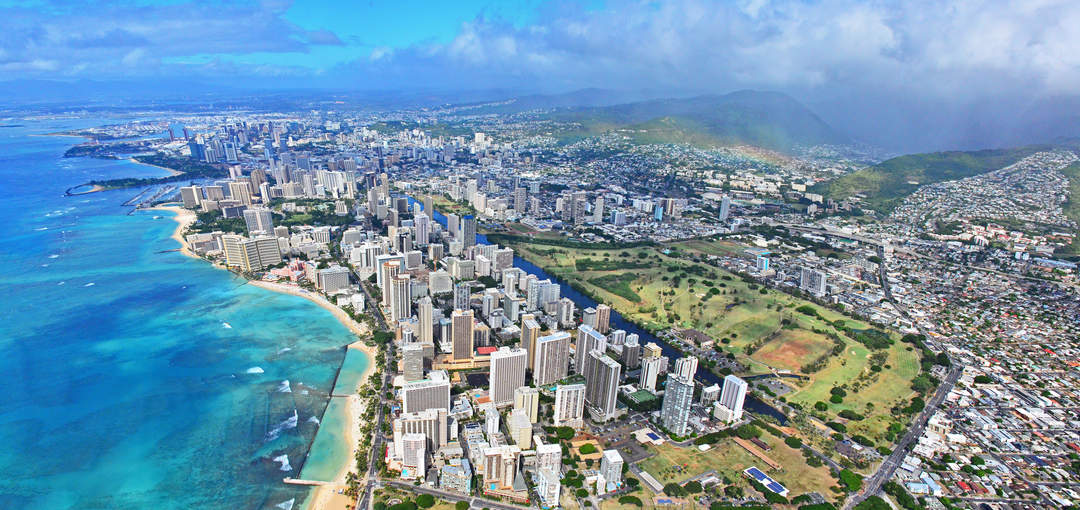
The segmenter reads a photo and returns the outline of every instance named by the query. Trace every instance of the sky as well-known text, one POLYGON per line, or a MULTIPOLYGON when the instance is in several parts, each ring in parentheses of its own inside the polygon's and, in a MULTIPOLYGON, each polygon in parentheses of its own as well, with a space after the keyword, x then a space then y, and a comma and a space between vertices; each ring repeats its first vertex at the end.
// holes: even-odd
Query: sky
POLYGON ((1027 0, 1016 2, 985 0, 842 0, 500 1, 287 1, 36 1, 0 0, 0 80, 155 80, 183 78, 241 87, 376 90, 434 89, 449 90, 505 89, 526 92, 557 92, 589 87, 704 93, 719 93, 746 88, 784 91, 809 103, 838 105, 849 99, 860 105, 896 105, 929 111, 983 105, 1016 105, 1075 93, 1080 87, 1080 4, 1074 0, 1027 0))

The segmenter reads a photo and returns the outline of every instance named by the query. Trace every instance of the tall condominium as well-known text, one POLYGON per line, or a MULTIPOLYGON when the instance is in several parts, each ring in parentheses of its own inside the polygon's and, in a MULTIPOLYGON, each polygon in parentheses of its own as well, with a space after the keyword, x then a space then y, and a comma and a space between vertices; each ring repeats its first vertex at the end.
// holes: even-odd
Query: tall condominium
POLYGON ((466 249, 476 245, 477 221, 475 217, 471 215, 467 215, 462 218, 462 240, 463 244, 466 249))
POLYGON ((453 295, 454 301, 454 310, 470 310, 470 298, 471 290, 469 284, 465 282, 460 282, 454 285, 453 295))
POLYGON ((513 403, 514 398, 514 391, 518 388, 524 386, 527 361, 527 353, 522 348, 511 348, 503 346, 491 354, 489 373, 490 390, 489 394, 492 402, 498 405, 513 403))
POLYGON ((414 413, 404 413, 393 421, 394 450, 395 457, 402 458, 404 453, 399 442, 400 438, 405 434, 416 433, 422 434, 427 439, 427 451, 434 452, 446 445, 449 440, 448 413, 443 409, 431 409, 414 413))
POLYGON ((725 377, 720 399, 718 403, 719 418, 728 422, 733 422, 741 420, 743 412, 743 406, 748 387, 748 384, 743 380, 733 375, 729 375, 725 377))
POLYGON ((419 331, 419 342, 425 344, 433 343, 434 319, 434 312, 431 297, 425 296, 418 301, 417 306, 417 311, 419 331))
POLYGON ((537 388, 525 386, 514 389, 514 410, 521 410, 526 413, 531 423, 536 423, 538 419, 539 401, 539 392, 537 388))
POLYGON ((641 354, 641 346, 639 345, 637 335, 631 334, 626 339, 623 345, 623 349, 621 355, 621 362, 629 369, 637 368, 640 364, 641 354))
POLYGON ((574 323, 574 314, 576 306, 574 302, 568 298, 561 298, 558 302, 556 318, 560 327, 567 328, 571 327, 574 323))
POLYGON ((260 236, 250 239, 237 235, 223 235, 222 240, 227 266, 238 267, 241 271, 248 272, 260 271, 270 266, 276 265, 282 262, 280 249, 276 238, 269 236, 260 236))
POLYGON ((599 421, 606 421, 615 417, 617 394, 622 366, 599 350, 591 350, 588 355, 591 360, 587 365, 586 380, 586 402, 591 408, 591 414, 599 421))
POLYGON ((800 274, 800 289, 810 293, 817 297, 822 297, 826 295, 827 283, 827 275, 821 271, 809 268, 802 268, 800 274))
POLYGON ((585 325, 581 325, 578 330, 577 341, 575 347, 575 367, 576 373, 583 374, 587 372, 589 361, 588 353, 594 350, 598 350, 602 353, 606 351, 607 345, 606 337, 592 327, 585 325))
POLYGON ((591 328, 596 328, 597 324, 597 313, 596 308, 588 307, 583 310, 582 315, 582 324, 591 328))
POLYGON ((542 386, 554 383, 566 377, 568 372, 569 356, 570 334, 564 331, 560 331, 537 339, 532 368, 534 385, 542 386))
POLYGON ((639 384, 641 388, 652 392, 656 391, 657 378, 660 372, 662 360, 660 357, 649 357, 642 359, 641 364, 640 377, 639 384))
POLYGON ((610 327, 611 307, 605 304, 599 304, 596 308, 596 329, 603 334, 608 334, 610 327))
POLYGON ((249 234, 253 235, 259 233, 272 233, 274 228, 271 211, 265 208, 251 208, 244 210, 243 215, 246 227, 249 234))
POLYGON ((642 353, 642 358, 662 357, 662 349, 657 344, 653 342, 648 342, 644 347, 642 353))
POLYGON ((417 381, 423 379, 424 365, 424 346, 419 343, 413 343, 405 345, 401 348, 403 363, 403 375, 406 381, 417 381))
POLYGON ((509 435, 514 444, 525 450, 531 449, 532 445, 532 424, 527 413, 521 409, 515 409, 509 415, 507 427, 509 435))
POLYGON ((428 379, 405 383, 401 391, 403 412, 408 413, 418 412, 430 409, 441 409, 450 410, 450 381, 445 371, 431 371, 428 379))
POLYGON ((390 315, 392 321, 397 321, 401 319, 411 317, 411 303, 412 299, 411 290, 411 277, 407 274, 400 274, 393 277, 391 288, 390 315))
POLYGON ((536 356, 537 348, 536 344, 539 337, 540 329, 539 323, 534 319, 529 318, 522 321, 521 334, 521 344, 526 350, 528 354, 528 364, 530 367, 534 366, 534 361, 536 356))
POLYGON ((556 388, 555 397, 553 421, 555 426, 569 426, 575 428, 581 428, 584 424, 583 420, 586 388, 585 384, 571 384, 569 385, 560 385, 556 388))
POLYGON ((688 431, 688 423, 694 390, 694 384, 692 380, 682 376, 675 375, 667 380, 661 411, 661 422, 665 428, 677 435, 682 436, 686 435, 688 431))
POLYGON ((403 263, 397 259, 393 261, 383 261, 380 267, 379 274, 381 276, 380 291, 382 294, 382 305, 386 307, 390 307, 393 299, 392 283, 394 278, 403 270, 403 263))
POLYGON ((675 366, 674 375, 687 378, 692 381, 695 377, 698 365, 698 358, 694 356, 686 356, 676 360, 675 366))
POLYGON ((453 344, 452 357, 455 360, 471 359, 473 355, 474 330, 473 323, 474 319, 472 311, 454 310, 451 315, 452 327, 452 340, 453 344))
POLYGON ((717 383, 703 388, 700 398, 701 405, 707 408, 719 399, 721 389, 717 383))
POLYGON ((614 447, 604 450, 600 468, 600 474, 607 483, 607 486, 613 489, 622 485, 622 471, 624 460, 620 453, 614 447))

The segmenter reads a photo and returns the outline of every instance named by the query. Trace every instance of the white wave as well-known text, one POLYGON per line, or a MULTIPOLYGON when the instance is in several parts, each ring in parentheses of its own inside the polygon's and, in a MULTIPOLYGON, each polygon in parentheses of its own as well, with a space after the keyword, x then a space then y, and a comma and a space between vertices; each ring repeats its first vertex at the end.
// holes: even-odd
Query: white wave
POLYGON ((34 229, 36 231, 43 231, 48 230, 48 227, 42 227, 34 229))
POLYGON ((51 256, 50 254, 48 258, 53 259, 59 258, 61 256, 58 254, 52 254, 51 256))
POLYGON ((283 454, 283 455, 274 458, 273 461, 281 463, 280 470, 288 472, 293 470, 289 462, 288 456, 283 454))
POLYGON ((84 287, 90 287, 95 285, 95 282, 90 282, 86 284, 85 283, 84 287))
POLYGON ((49 264, 41 264, 41 267, 49 267, 49 264))
POLYGON ((277 353, 278 354, 283 354, 283 353, 291 351, 292 349, 288 347, 284 347, 284 348, 278 350, 277 353))
POLYGON ((277 388, 278 392, 288 393, 292 393, 290 382, 286 379, 281 382, 277 388))
POLYGON ((293 507, 295 502, 295 498, 288 500, 277 505, 276 504, 276 508, 279 508, 283 510, 292 510, 293 507))
POLYGON ((251 374, 260 374, 264 373, 264 371, 261 367, 255 366, 246 370, 246 373, 251 374))
POLYGON ((264 439, 265 442, 269 442, 277 439, 282 431, 296 428, 299 422, 298 417, 298 413, 296 409, 294 409, 294 414, 282 422, 269 431, 267 433, 264 439))
POLYGON ((57 286, 61 286, 66 284, 66 281, 65 281, 58 282, 57 286))
POLYGON ((312 415, 307 421, 310 423, 313 423, 317 425, 321 423, 317 416, 312 415))
POLYGON ((222 326, 227 329, 232 329, 232 326, 227 322, 222 322, 222 326))

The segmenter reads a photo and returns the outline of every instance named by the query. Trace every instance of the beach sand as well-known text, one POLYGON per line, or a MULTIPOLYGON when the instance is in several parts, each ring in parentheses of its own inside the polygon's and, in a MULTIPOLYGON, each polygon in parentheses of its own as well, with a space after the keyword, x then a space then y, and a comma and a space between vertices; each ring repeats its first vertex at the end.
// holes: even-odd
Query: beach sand
MULTIPOLYGON (((355 455, 359 448, 358 434, 364 412, 362 399, 356 394, 357 390, 365 384, 374 370, 377 350, 358 339, 346 347, 350 349, 358 349, 365 353, 370 361, 367 367, 348 397, 337 397, 349 399, 347 429, 343 435, 343 448, 351 452, 347 461, 335 477, 334 483, 316 487, 313 497, 309 499, 308 510, 343 510, 355 502, 337 491, 347 488, 346 478, 354 463, 355 455)), ((343 310, 332 303, 320 294, 292 285, 274 282, 252 280, 247 283, 268 290, 305 298, 329 311, 354 334, 360 337, 365 337, 371 332, 367 325, 356 322, 343 310)), ((196 215, 193 211, 176 206, 157 206, 149 209, 173 212, 177 227, 171 237, 182 245, 181 253, 190 257, 202 259, 191 251, 183 237, 185 231, 196 219, 196 215)))

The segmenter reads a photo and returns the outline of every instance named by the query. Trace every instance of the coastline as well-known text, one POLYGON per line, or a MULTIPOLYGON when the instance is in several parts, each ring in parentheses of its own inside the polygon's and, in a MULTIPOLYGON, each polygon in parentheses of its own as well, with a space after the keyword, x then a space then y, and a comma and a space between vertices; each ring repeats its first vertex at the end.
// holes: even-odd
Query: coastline
MULTIPOLYGON (((358 339, 346 346, 346 349, 358 349, 367 356, 369 361, 368 365, 347 397, 332 397, 331 398, 348 398, 346 429, 343 434, 344 444, 340 446, 350 452, 346 462, 339 470, 332 483, 316 487, 306 507, 310 510, 342 509, 354 502, 337 491, 346 487, 346 478, 352 467, 359 444, 358 432, 361 426, 362 402, 357 392, 366 382, 374 371, 377 353, 377 349, 358 339)), ((327 310, 354 334, 358 337, 362 337, 370 333, 369 327, 355 321, 339 307, 333 304, 321 295, 296 286, 273 282, 254 280, 248 280, 249 284, 267 290, 304 298, 327 310)), ((184 256, 204 260, 190 250, 182 235, 197 217, 193 211, 177 206, 159 205, 146 209, 172 212, 178 225, 170 237, 182 245, 180 251, 184 256)))
POLYGON ((171 176, 176 176, 183 175, 184 173, 171 168, 166 167, 147 163, 139 161, 133 157, 129 157, 131 158, 127 158, 127 161, 136 164, 148 166, 164 170, 169 172, 171 176))

